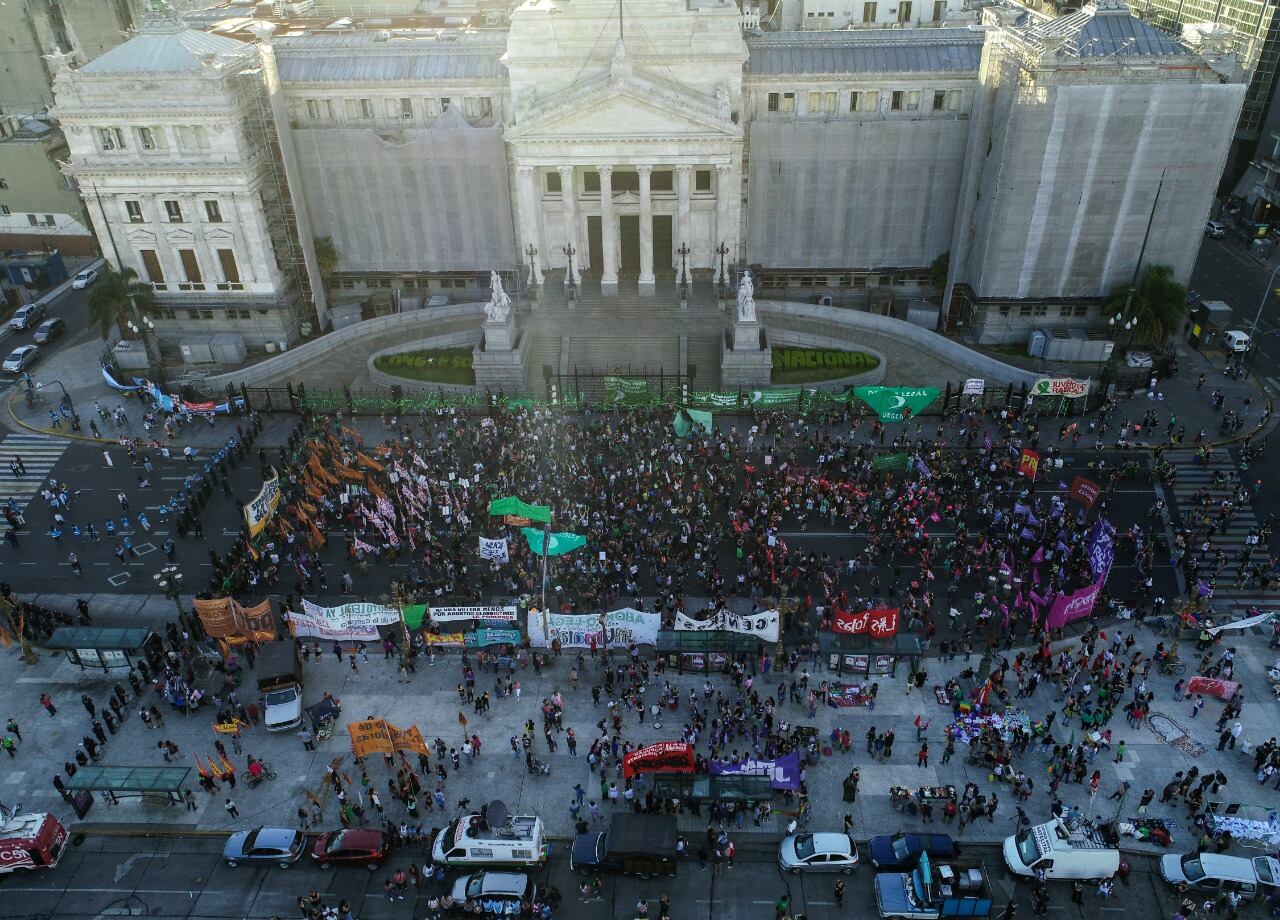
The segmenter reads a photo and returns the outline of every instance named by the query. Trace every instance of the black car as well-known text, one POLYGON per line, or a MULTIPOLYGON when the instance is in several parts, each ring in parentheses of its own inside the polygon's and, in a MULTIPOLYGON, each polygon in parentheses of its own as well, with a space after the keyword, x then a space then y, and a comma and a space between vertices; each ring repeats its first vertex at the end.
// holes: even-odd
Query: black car
POLYGON ((38 344, 44 344, 58 338, 66 332, 68 327, 63 319, 55 317, 43 321, 33 334, 33 341, 38 344))

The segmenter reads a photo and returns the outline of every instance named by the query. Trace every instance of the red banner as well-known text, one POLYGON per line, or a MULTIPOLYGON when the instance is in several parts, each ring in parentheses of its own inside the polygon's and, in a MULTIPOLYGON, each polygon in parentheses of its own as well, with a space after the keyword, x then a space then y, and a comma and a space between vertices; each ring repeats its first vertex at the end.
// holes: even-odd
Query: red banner
POLYGON ((1027 477, 1034 481, 1037 475, 1040 458, 1038 452, 1025 447, 1020 454, 1017 470, 1017 473, 1027 477))
POLYGON ((665 741, 648 745, 624 755, 623 768, 624 778, 630 778, 641 773, 663 772, 682 773, 692 773, 694 769, 694 751, 692 745, 684 742, 665 741))
POLYGON ((1188 681, 1185 692, 1188 696, 1197 694, 1213 696, 1222 700, 1230 700, 1240 688, 1240 684, 1235 682, 1196 675, 1188 681))
POLYGON ((895 636, 899 630, 900 608, 874 608, 856 612, 836 610, 832 631, 847 634, 867 634, 874 638, 885 638, 895 636))
POLYGON ((1099 484, 1088 479, 1081 475, 1076 475, 1070 486, 1069 497, 1078 501, 1088 510, 1092 508, 1101 493, 1099 484))

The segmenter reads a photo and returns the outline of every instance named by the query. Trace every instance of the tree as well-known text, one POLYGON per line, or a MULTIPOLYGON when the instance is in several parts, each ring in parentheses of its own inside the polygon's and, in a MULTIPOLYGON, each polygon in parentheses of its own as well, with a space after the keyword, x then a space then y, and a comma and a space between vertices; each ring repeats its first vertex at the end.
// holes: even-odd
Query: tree
POLYGON ((314 239, 314 248, 320 273, 327 281, 337 270, 339 258, 336 248, 331 237, 328 236, 314 239))
POLYGON ((1132 293, 1127 285, 1115 287, 1104 304, 1104 316, 1109 317, 1119 315, 1121 324, 1131 318, 1135 323, 1132 334, 1132 342, 1158 347, 1177 333, 1186 313, 1186 292, 1184 287, 1173 280, 1173 271, 1170 266, 1149 266, 1132 293))
POLYGON ((946 290, 945 289, 949 272, 949 263, 950 255, 949 251, 941 254, 931 263, 929 270, 931 282, 936 289, 940 291, 946 290))
POLYGON ((87 299, 89 328, 97 327, 102 339, 107 339, 113 326, 119 326, 122 335, 126 335, 127 322, 134 317, 133 306, 144 312, 154 307, 154 295, 151 285, 138 280, 137 271, 127 267, 119 271, 108 266, 103 271, 99 279, 91 290, 87 299))

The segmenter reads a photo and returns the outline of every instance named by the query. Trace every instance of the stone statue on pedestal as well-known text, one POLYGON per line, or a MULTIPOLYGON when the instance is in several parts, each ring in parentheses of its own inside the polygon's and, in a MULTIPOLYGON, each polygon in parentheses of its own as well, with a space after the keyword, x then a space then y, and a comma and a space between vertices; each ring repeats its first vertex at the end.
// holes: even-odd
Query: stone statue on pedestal
POLYGON ((491 296, 489 301, 485 306, 487 321, 491 323, 502 323, 507 319, 511 306, 511 300, 504 290, 500 276, 496 271, 491 271, 490 277, 491 283, 491 296))
POLYGON ((756 308, 753 295, 754 288, 751 274, 749 270, 745 270, 740 277, 737 292, 737 321, 744 323, 753 323, 757 321, 756 308))

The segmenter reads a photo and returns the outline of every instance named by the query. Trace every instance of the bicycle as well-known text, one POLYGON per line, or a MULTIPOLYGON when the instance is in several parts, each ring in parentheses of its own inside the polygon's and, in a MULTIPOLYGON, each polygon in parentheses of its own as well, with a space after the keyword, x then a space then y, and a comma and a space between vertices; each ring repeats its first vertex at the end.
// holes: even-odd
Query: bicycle
POLYGON ((1166 659, 1160 663, 1158 671, 1162 675, 1180 676, 1186 672, 1186 664, 1182 661, 1166 659))

